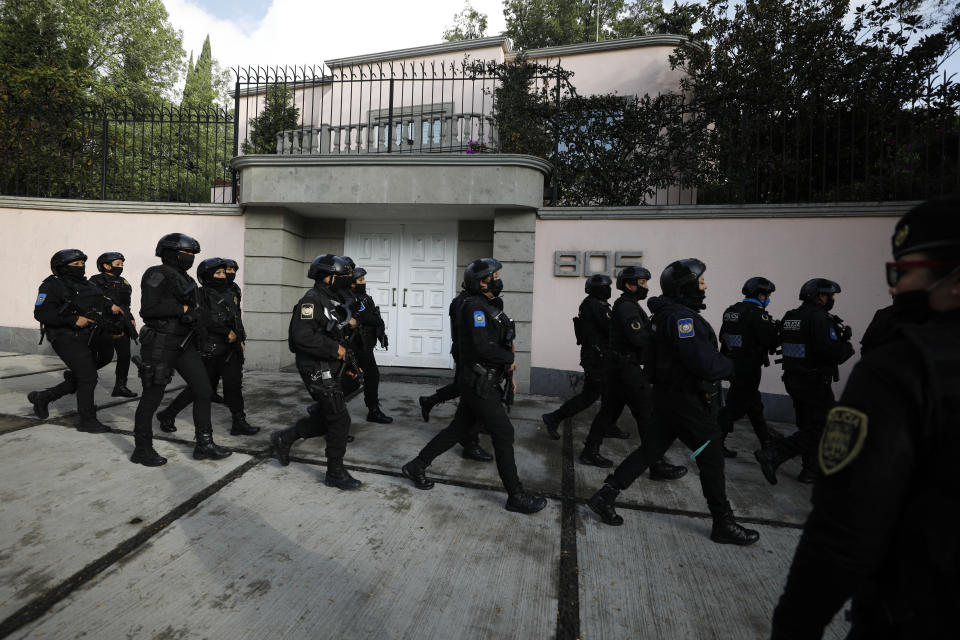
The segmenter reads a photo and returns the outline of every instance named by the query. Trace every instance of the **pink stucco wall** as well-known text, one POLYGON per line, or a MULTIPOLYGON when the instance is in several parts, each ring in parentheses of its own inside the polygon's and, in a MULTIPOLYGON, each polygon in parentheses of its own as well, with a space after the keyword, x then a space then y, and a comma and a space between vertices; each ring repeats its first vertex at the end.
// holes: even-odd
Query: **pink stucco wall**
MULTIPOLYGON (((575 343, 571 321, 584 295, 584 277, 554 277, 554 251, 559 250, 644 251, 643 265, 652 272, 651 295, 659 295, 658 277, 665 266, 677 258, 698 257, 707 264, 706 279, 708 285, 706 317, 718 332, 724 308, 743 297, 739 291, 747 278, 760 274, 773 280, 777 287, 769 310, 776 318, 800 304, 797 297, 801 285, 812 277, 828 277, 842 286, 834 311, 853 328, 856 347, 875 310, 890 303, 883 274, 883 263, 889 259, 889 238, 897 218, 891 217, 827 218, 592 220, 538 220, 536 228, 533 314, 532 367, 578 371, 579 351, 575 343)), ((784 393, 778 365, 765 369, 761 392, 784 393)), ((855 361, 856 356, 841 368, 841 386, 855 361)))
MULTIPOLYGON (((144 271, 160 260, 153 255, 157 242, 165 233, 182 232, 197 238, 202 248, 194 265, 208 257, 232 257, 242 266, 237 281, 243 283, 244 219, 239 215, 202 215, 49 210, 0 208, 0 228, 6 243, 0 264, 7 276, 2 287, 3 303, 0 307, 0 326, 15 327, 38 327, 32 315, 39 283, 50 274, 49 259, 57 250, 68 248, 78 248, 88 255, 86 277, 98 273, 94 262, 101 253, 118 250, 126 256, 126 263, 123 275, 133 286, 133 312, 138 315, 140 280, 144 271)), ((195 266, 190 273, 195 276, 195 266)))

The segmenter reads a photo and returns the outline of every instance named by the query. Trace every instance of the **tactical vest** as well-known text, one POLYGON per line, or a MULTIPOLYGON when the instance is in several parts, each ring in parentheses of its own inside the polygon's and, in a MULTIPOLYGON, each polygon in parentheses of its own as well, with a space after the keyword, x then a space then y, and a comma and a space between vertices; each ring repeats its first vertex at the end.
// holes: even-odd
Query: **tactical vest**
MULTIPOLYGON (((643 355, 642 350, 633 344, 627 339, 624 328, 619 322, 611 320, 609 331, 609 349, 615 356, 628 357, 642 363, 643 355)), ((616 313, 619 307, 624 304, 636 304, 639 310, 640 321, 644 331, 649 330, 650 320, 638 302, 621 296, 614 303, 611 313, 611 318, 616 318, 616 313)))
POLYGON ((297 353, 294 337, 294 331, 295 323, 298 319, 297 310, 300 305, 305 302, 312 302, 315 306, 313 321, 319 331, 326 334, 341 344, 346 341, 345 329, 353 315, 348 305, 334 300, 327 294, 319 291, 315 288, 311 288, 293 308, 290 322, 288 326, 288 348, 293 353, 297 353))
POLYGON ((759 312, 760 308, 750 302, 742 301, 727 308, 723 315, 723 321, 720 331, 720 336, 722 343, 722 350, 724 354, 734 360, 761 359, 761 351, 756 342, 750 320, 752 314, 759 312))
MULTIPOLYGON (((481 308, 487 318, 493 321, 497 328, 497 344, 506 348, 510 348, 516 336, 515 323, 505 312, 484 299, 481 303, 481 308)), ((458 338, 460 342, 458 349, 460 355, 475 353, 472 343, 468 345, 463 344, 472 339, 471 330, 458 330, 458 338), (467 349, 463 350, 465 345, 467 349)), ((463 311, 466 301, 465 299, 459 308, 460 322, 466 322, 463 311)), ((472 366, 476 362, 463 362, 463 366, 472 366)), ((476 295, 478 299, 484 296, 476 295)))
MULTIPOLYGON (((169 265, 163 264, 158 267, 163 271, 164 278, 168 278, 174 283, 169 292, 180 304, 190 304, 184 300, 192 297, 192 302, 199 307, 197 296, 198 289, 195 281, 186 273, 169 265)), ((145 325, 159 332, 177 335, 187 335, 191 329, 180 321, 180 317, 172 317, 168 318, 152 318, 145 321, 145 325)))
POLYGON ((116 304, 129 307, 131 302, 132 287, 127 280, 121 277, 115 277, 102 272, 91 277, 89 281, 102 289, 108 297, 112 299, 116 304))
POLYGON ((813 353, 811 346, 811 314, 817 311, 807 307, 800 308, 788 311, 784 316, 780 334, 783 368, 785 372, 800 373, 814 373, 824 375, 829 375, 834 365, 821 362, 813 353))

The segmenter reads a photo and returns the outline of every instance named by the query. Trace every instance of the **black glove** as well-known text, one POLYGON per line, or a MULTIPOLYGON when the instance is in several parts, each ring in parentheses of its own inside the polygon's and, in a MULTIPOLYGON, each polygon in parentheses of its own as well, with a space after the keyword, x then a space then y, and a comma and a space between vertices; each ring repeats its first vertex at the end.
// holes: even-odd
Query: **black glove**
POLYGON ((383 334, 379 336, 378 337, 378 341, 381 347, 381 348, 386 349, 388 348, 388 340, 387 335, 383 334))
POLYGON ((851 326, 845 326, 842 331, 842 339, 846 341, 851 340, 853 334, 851 326))

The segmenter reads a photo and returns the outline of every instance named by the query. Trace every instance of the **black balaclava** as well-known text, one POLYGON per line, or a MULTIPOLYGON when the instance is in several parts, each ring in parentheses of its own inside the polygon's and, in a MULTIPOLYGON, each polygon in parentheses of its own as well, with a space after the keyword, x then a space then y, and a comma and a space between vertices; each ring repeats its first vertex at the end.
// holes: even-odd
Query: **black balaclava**
POLYGON ((504 283, 502 279, 490 279, 487 283, 487 290, 492 293, 494 297, 499 297, 503 290, 504 283))
POLYGON ((366 283, 362 283, 364 284, 356 284, 355 286, 355 290, 358 295, 366 295, 366 283))
POLYGON ((236 277, 236 272, 234 271, 235 272, 226 271, 226 280, 228 284, 231 284, 235 281, 236 277))
POLYGON ((111 264, 107 263, 109 267, 104 271, 108 274, 114 277, 120 277, 123 271, 123 266, 115 267, 111 264))
POLYGON ((187 272, 193 265, 195 258, 195 254, 185 253, 171 249, 164 249, 161 260, 165 264, 180 269, 187 272))
POLYGON ((65 265, 58 268, 58 274, 62 277, 69 280, 83 280, 85 276, 85 266, 73 266, 65 265))

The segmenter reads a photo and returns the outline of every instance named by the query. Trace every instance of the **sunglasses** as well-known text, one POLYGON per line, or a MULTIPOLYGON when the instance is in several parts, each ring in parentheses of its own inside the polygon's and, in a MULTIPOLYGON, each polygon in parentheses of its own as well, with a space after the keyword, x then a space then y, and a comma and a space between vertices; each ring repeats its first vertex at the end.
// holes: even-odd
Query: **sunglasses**
POLYGON ((904 273, 909 270, 915 268, 936 268, 956 266, 960 265, 960 262, 928 260, 915 260, 913 261, 903 261, 887 262, 885 266, 887 284, 891 287, 895 286, 904 273))

